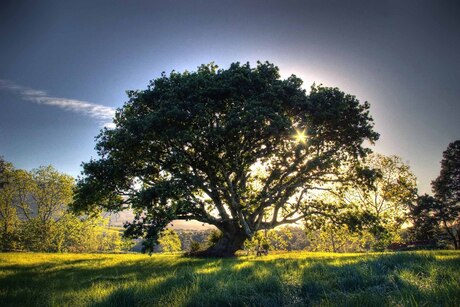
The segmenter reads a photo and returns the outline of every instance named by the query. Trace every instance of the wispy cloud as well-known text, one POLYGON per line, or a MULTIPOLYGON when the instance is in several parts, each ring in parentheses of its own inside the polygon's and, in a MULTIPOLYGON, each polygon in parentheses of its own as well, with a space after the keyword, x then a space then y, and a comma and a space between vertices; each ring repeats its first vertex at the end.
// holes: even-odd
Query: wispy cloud
POLYGON ((39 104, 54 106, 69 111, 81 114, 93 118, 106 127, 110 128, 114 128, 112 121, 115 114, 115 109, 110 107, 105 106, 89 102, 78 100, 59 97, 53 97, 48 95, 47 92, 33 89, 19 85, 7 80, 0 80, 0 90, 6 90, 14 93, 18 95, 23 99, 29 101, 39 104))

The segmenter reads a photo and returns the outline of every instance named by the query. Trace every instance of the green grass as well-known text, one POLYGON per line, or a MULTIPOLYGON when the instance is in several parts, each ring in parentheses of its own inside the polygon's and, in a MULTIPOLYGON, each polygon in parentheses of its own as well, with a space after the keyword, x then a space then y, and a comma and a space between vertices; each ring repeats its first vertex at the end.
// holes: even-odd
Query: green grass
POLYGON ((181 306, 185 305, 198 306, 296 306, 460 306, 460 251, 435 251, 373 254, 287 253, 263 257, 243 257, 232 259, 198 259, 182 257, 178 255, 156 255, 152 256, 133 254, 124 255, 100 254, 22 254, 18 253, 0 254, 0 306, 181 306))

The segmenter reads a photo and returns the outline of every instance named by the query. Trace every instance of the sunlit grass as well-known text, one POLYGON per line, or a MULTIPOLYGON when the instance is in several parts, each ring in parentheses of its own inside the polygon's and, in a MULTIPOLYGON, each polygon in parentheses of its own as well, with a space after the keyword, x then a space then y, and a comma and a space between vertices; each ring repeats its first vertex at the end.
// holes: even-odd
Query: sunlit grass
POLYGON ((227 305, 274 306, 292 305, 359 306, 457 306, 460 299, 460 252, 452 251, 394 253, 343 254, 297 252, 275 254, 261 257, 247 256, 231 259, 200 259, 183 257, 179 255, 155 255, 151 257, 138 254, 115 255, 107 254, 0 254, 0 298, 1 306, 168 306, 204 306, 227 305))

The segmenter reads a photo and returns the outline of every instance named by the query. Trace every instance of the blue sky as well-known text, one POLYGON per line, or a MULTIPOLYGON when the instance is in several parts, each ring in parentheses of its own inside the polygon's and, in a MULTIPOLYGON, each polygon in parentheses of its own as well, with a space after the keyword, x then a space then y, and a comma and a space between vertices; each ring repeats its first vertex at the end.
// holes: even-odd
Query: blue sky
POLYGON ((116 108, 121 107, 126 99, 125 91, 131 89, 145 89, 149 81, 163 72, 193 70, 199 65, 213 61, 224 69, 236 61, 253 63, 267 60, 279 66, 283 77, 295 74, 303 79, 306 89, 314 82, 336 87, 371 103, 371 111, 381 138, 373 149, 379 153, 400 155, 409 164, 418 178, 421 192, 430 192, 430 183, 439 173, 442 153, 449 143, 460 138, 460 60, 460 5, 458 1, 173 1, 33 1, 3 0, 0 7, 0 154, 20 168, 31 168, 51 164, 61 171, 76 176, 80 171, 80 163, 96 156, 94 138, 110 118, 116 108))

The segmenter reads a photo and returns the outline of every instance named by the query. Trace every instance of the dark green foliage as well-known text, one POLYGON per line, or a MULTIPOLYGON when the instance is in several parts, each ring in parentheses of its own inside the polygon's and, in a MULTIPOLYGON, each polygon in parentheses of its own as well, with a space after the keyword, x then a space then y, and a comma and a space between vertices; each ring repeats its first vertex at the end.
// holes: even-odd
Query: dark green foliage
POLYGON ((5 175, 8 170, 11 166, 12 165, 7 162, 6 162, 2 156, 0 156, 0 189, 4 187, 8 182, 7 178, 5 178, 5 175))
POLYGON ((412 239, 430 241, 437 241, 443 245, 449 242, 456 249, 460 249, 460 139, 449 144, 448 148, 444 151, 441 163, 441 170, 440 174, 432 183, 432 188, 434 193, 434 197, 426 195, 418 197, 417 201, 410 206, 410 214, 413 224, 410 233, 412 239))
POLYGON ((221 240, 211 248, 210 254, 230 256, 259 229, 267 229, 294 222, 306 217, 309 205, 305 198, 306 192, 333 180, 349 181, 351 174, 340 174, 344 165, 351 165, 369 151, 361 146, 365 139, 373 143, 379 136, 374 131, 368 103, 361 104, 354 96, 348 95, 335 88, 313 86, 309 95, 301 88, 302 81, 294 75, 281 81, 278 68, 271 63, 259 63, 254 69, 248 64, 233 63, 228 70, 219 69, 213 64, 200 66, 196 72, 172 73, 151 81, 146 91, 128 91, 129 101, 117 112, 115 120, 116 129, 104 129, 98 137, 96 147, 100 158, 83 164, 83 176, 78 182, 74 208, 89 211, 98 207, 116 211, 131 206, 138 214, 135 221, 127 226, 127 234, 134 236, 143 235, 151 244, 155 243, 158 233, 172 219, 193 219, 213 225, 223 232, 221 240), (268 214, 274 217, 267 222, 262 219, 268 214), (306 137, 294 139, 296 133, 301 133, 306 137), (300 199, 291 202, 296 194, 300 199))
POLYGON ((436 214, 436 210, 440 205, 438 201, 433 197, 426 194, 418 197, 416 203, 410 206, 410 214, 413 225, 410 230, 414 240, 429 241, 439 241, 440 231, 438 223, 438 219, 435 214, 436 214))
POLYGON ((199 242, 195 241, 191 241, 189 251, 191 253, 195 253, 199 251, 202 247, 202 246, 199 242))
POLYGON ((217 244, 217 242, 221 239, 222 235, 223 235, 221 231, 217 230, 212 230, 209 236, 208 235, 208 240, 211 245, 217 244))
POLYGON ((460 248, 460 140, 458 140, 449 144, 448 148, 444 151, 441 163, 441 171, 439 176, 432 182, 432 186, 435 197, 439 202, 439 205, 436 210, 436 216, 449 236, 456 250, 460 248))
POLYGON ((460 140, 450 143, 448 147, 443 154, 443 158, 441 162, 441 172, 437 179, 432 182, 433 189, 435 196, 449 208, 448 210, 452 211, 452 215, 458 215, 460 198, 460 140))

